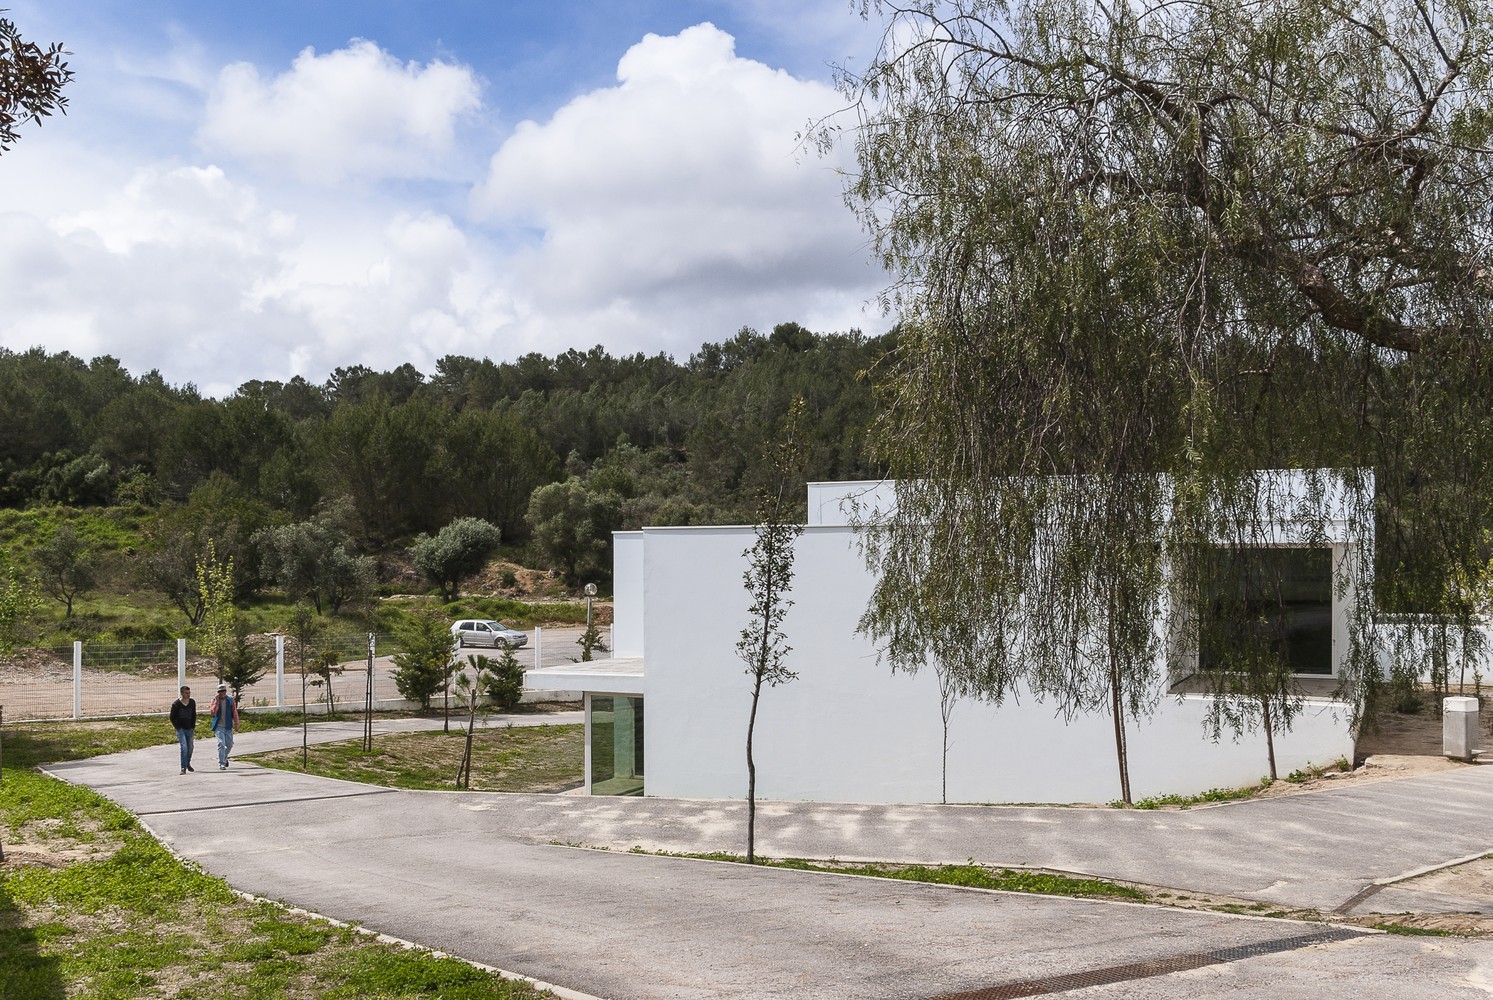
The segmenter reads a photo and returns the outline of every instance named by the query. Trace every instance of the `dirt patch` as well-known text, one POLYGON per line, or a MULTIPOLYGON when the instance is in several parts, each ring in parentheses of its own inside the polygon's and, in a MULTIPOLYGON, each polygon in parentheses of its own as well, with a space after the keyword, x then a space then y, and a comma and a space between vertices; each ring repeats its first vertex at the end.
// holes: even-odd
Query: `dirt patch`
MULTIPOLYGON (((1309 776, 1298 782, 1282 780, 1259 792, 1260 797, 1281 796, 1456 770, 1478 765, 1448 759, 1442 753, 1442 720, 1432 708, 1428 707, 1417 713, 1388 713, 1365 726, 1356 743, 1355 766, 1351 771, 1335 771, 1309 776)), ((1480 717, 1480 746, 1493 750, 1493 711, 1484 711, 1480 717)))
POLYGON ((0 683, 51 682, 71 682, 72 676, 71 651, 66 657, 49 650, 29 649, 18 649, 0 660, 0 683))
MULTIPOLYGON (((1428 706, 1416 713, 1387 713, 1365 725, 1357 742, 1357 754, 1360 760, 1376 755, 1421 756, 1442 757, 1442 719, 1433 707, 1428 706)), ((1480 714, 1479 724, 1480 746, 1493 749, 1493 712, 1485 708, 1480 714)))
POLYGON ((36 830, 24 828, 18 833, 8 832, 5 847, 5 862, 10 868, 28 867, 62 868, 75 862, 95 860, 112 855, 118 847, 118 842, 80 842, 67 839, 50 843, 45 837, 36 837, 36 830))
POLYGON ((5 831, 7 858, 13 848, 19 853, 35 858, 45 858, 45 867, 60 867, 72 862, 94 860, 112 855, 124 843, 118 833, 107 829, 98 821, 81 813, 76 813, 65 820, 51 817, 27 821, 15 829, 5 831))
MULTIPOLYGON (((1396 887, 1442 893, 1482 901, 1493 902, 1493 858, 1485 857, 1464 864, 1432 872, 1397 883, 1396 887)), ((1493 915, 1487 915, 1485 919, 1493 923, 1493 915)))
MULTIPOLYGON (((71 685, 73 676, 71 653, 64 659, 43 650, 20 650, 0 662, 0 684, 46 684, 71 685)), ((176 653, 172 651, 163 656, 131 663, 121 663, 106 667, 83 665, 84 684, 112 682, 123 676, 149 678, 175 677, 177 673, 176 653)), ((187 660, 188 676, 216 676, 216 664, 211 658, 190 655, 187 660)))
POLYGON ((1332 771, 1308 777, 1299 782, 1280 780, 1259 791, 1256 797, 1278 797, 1436 773, 1476 766, 1436 756, 1385 753, 1370 756, 1352 771, 1332 771))
POLYGON ((7 845, 4 850, 3 868, 10 870, 16 870, 29 867, 38 867, 54 869, 63 868, 79 858, 68 856, 68 852, 59 852, 35 849, 30 847, 22 848, 7 845))

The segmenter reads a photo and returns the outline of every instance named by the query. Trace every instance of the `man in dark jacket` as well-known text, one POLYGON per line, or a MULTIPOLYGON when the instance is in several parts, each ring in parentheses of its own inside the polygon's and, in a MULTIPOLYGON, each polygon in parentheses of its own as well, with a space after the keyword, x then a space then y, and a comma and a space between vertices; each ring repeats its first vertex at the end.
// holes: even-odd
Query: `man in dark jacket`
POLYGON ((196 719, 196 706, 188 686, 181 686, 179 699, 173 702, 170 709, 170 721, 175 730, 180 747, 181 774, 194 770, 191 763, 193 754, 196 719))

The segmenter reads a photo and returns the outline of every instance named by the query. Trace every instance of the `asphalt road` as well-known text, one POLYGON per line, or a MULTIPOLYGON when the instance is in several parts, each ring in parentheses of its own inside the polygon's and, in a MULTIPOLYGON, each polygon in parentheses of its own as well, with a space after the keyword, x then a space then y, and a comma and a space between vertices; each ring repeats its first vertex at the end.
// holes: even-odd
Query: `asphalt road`
MULTIPOLYGON (((1334 939, 1311 938, 1323 925, 715 864, 624 853, 631 844, 692 850, 741 849, 740 803, 383 790, 239 764, 227 771, 178 776, 168 747, 61 765, 52 773, 94 787, 134 811, 175 850, 246 890, 608 1000, 763 997, 934 997, 1006 986, 998 995, 1019 995, 1011 983, 1077 997, 1486 997, 1493 993, 1493 943, 1342 932, 1334 939), (575 849, 570 843, 613 846, 613 851, 575 849)), ((1493 847, 1487 824, 1493 768, 1177 813, 1148 814, 1102 810, 766 804, 762 814, 761 850, 774 854, 1024 863, 1286 901, 1346 902, 1348 889, 1493 847)), ((242 750, 273 742, 275 734, 245 734, 242 750)))

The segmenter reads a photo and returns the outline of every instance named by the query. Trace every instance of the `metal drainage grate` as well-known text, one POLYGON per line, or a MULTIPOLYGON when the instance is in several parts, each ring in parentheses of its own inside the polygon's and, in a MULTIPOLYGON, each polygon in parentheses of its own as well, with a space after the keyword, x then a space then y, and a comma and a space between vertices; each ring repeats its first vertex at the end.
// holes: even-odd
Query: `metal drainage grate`
POLYGON ((1100 986, 1173 973, 1264 955, 1294 950, 1316 944, 1365 936, 1363 932, 1340 928, 1327 928, 1322 930, 1290 937, 1141 962, 994 986, 970 991, 939 995, 932 1000, 1012 1000, 1016 998, 1050 995, 1088 987, 1100 986))

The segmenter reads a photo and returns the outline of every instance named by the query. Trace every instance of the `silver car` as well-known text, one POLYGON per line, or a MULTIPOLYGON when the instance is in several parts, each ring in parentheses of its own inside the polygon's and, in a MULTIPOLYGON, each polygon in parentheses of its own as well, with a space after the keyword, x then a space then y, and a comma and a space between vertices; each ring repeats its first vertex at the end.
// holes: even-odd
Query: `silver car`
POLYGON ((527 635, 496 620, 459 620, 451 628, 452 635, 456 637, 458 647, 471 646, 499 648, 520 648, 527 644, 527 635))

